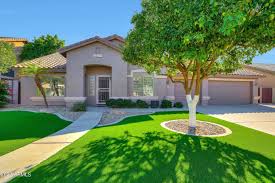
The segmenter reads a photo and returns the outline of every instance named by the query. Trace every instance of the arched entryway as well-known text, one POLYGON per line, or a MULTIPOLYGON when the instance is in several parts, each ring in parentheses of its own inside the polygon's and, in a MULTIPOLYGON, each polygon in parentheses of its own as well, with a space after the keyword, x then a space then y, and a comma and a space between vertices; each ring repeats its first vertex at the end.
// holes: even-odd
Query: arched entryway
POLYGON ((85 66, 85 75, 86 81, 85 83, 86 89, 85 89, 87 100, 88 105, 94 106, 99 105, 104 105, 106 101, 107 100, 111 97, 112 91, 111 83, 112 69, 110 66, 100 65, 88 65, 90 66, 85 66))

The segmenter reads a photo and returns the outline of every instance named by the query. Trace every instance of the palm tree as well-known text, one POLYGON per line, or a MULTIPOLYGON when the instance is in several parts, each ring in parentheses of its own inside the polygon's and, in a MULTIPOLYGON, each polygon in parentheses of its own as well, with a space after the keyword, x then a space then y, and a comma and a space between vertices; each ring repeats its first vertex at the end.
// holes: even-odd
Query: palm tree
POLYGON ((45 74, 49 71, 47 69, 36 66, 38 65, 32 64, 25 68, 21 68, 19 74, 21 76, 29 76, 34 78, 35 83, 41 94, 43 96, 44 102, 47 108, 48 108, 48 104, 45 91, 42 85, 41 79, 41 75, 45 74))

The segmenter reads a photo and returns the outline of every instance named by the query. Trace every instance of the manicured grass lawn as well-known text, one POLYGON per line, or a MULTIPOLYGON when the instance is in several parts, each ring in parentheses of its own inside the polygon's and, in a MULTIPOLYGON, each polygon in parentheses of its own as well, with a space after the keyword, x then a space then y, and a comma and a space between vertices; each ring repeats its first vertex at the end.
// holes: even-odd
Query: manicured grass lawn
POLYGON ((25 112, 13 111, 11 112, 0 112, 0 156, 7 153, 19 148, 30 143, 55 132, 65 127, 71 123, 63 120, 52 114, 25 112))
POLYGON ((202 183, 207 182, 211 183, 230 182, 275 182, 275 137, 267 134, 224 121, 211 117, 202 114, 198 114, 198 119, 202 120, 209 121, 223 125, 231 129, 234 133, 226 137, 212 138, 193 137, 175 133, 167 130, 161 127, 160 123, 164 121, 183 118, 188 118, 188 114, 179 112, 168 112, 127 118, 120 123, 112 126, 93 129, 83 137, 33 169, 31 169, 31 178, 17 178, 11 182, 81 182, 106 183, 112 182, 117 183, 138 182, 142 183, 175 182, 194 182, 202 183))

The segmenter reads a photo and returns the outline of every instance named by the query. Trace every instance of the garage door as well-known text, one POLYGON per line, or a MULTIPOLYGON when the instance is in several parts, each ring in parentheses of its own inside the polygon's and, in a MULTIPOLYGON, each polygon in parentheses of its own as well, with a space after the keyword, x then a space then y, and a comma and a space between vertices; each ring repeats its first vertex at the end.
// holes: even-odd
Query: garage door
POLYGON ((223 105, 246 104, 250 104, 251 102, 251 86, 250 82, 246 82, 224 81, 209 81, 209 95, 210 97, 209 104, 219 105, 223 105))

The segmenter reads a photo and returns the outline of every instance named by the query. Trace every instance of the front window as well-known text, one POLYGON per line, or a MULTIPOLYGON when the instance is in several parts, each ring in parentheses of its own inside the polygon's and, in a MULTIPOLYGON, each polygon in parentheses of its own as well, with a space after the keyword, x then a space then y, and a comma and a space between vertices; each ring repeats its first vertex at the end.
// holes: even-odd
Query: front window
MULTIPOLYGON (((63 76, 43 76, 41 79, 42 86, 44 89, 46 96, 50 97, 53 96, 64 96, 65 94, 65 77, 63 76)), ((41 94, 39 90, 37 88, 37 92, 38 96, 41 96, 41 94)))
POLYGON ((153 77, 148 75, 146 75, 139 73, 135 73, 133 76, 133 96, 153 96, 153 77))

